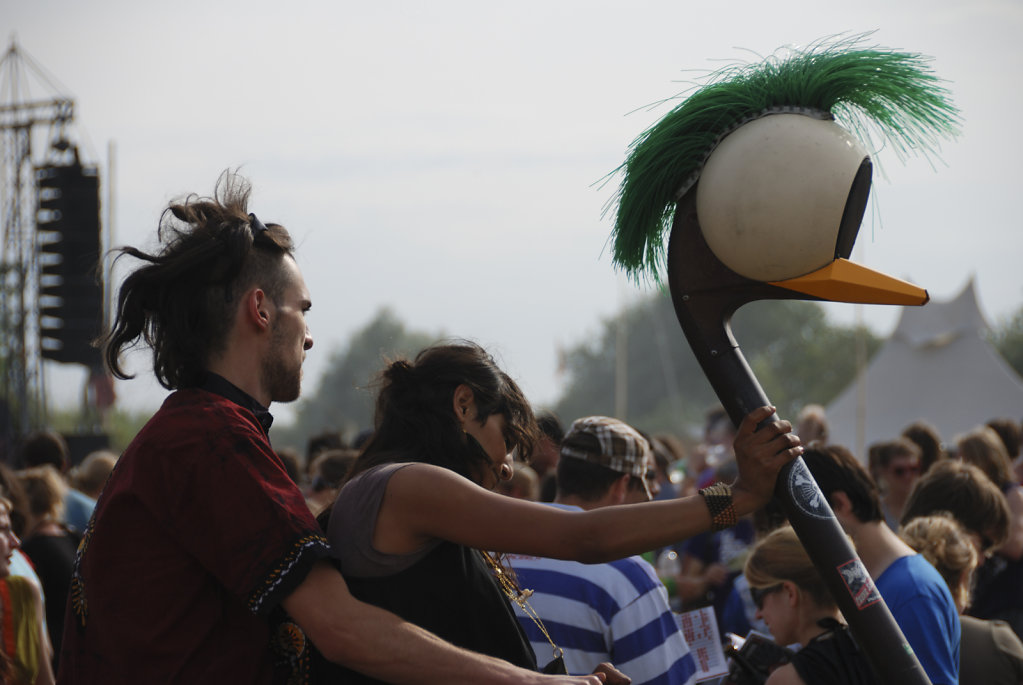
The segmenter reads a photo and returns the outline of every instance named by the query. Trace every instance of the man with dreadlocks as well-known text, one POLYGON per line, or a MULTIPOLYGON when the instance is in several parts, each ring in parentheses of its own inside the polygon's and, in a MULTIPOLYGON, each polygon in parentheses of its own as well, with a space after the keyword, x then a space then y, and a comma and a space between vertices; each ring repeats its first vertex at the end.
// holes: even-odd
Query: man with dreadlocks
POLYGON ((102 493, 76 559, 58 681, 65 685, 84 683, 301 683, 308 660, 307 637, 329 659, 393 683, 512 683, 596 685, 601 677, 548 677, 459 649, 387 612, 354 600, 339 572, 325 560, 329 549, 297 488, 269 444, 270 403, 298 398, 305 354, 314 344, 304 318, 312 301, 295 260, 291 238, 282 225, 264 224, 246 209, 250 186, 236 175, 224 175, 213 198, 190 197, 168 207, 161 222, 162 250, 152 254, 128 247, 121 251, 144 262, 122 285, 104 356, 115 376, 129 378, 120 361, 121 351, 142 341, 152 348, 155 375, 163 386, 174 391, 128 447, 102 493))

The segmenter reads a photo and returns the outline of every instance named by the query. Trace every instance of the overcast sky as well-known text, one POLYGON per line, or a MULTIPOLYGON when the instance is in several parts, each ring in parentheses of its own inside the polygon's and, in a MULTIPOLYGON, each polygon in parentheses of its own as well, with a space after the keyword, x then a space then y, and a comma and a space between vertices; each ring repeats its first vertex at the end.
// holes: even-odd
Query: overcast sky
MULTIPOLYGON (((0 23, 25 51, 49 70, 76 103, 76 134, 88 159, 108 173, 108 144, 113 143, 116 242, 151 246, 159 213, 170 199, 190 190, 208 194, 221 170, 239 166, 255 187, 251 208, 262 220, 283 223, 299 241, 298 257, 315 300, 310 320, 315 342, 306 365, 306 389, 314 387, 332 352, 386 304, 410 327, 470 338, 490 348, 538 404, 557 398, 556 350, 594 339, 602 321, 643 294, 614 271, 605 245, 612 220, 601 213, 613 189, 598 182, 623 161, 629 142, 669 109, 645 107, 681 91, 708 70, 842 32, 874 31, 873 44, 930 55, 963 113, 963 135, 942 148, 940 163, 876 154, 888 178, 875 177, 874 204, 861 230, 857 255, 865 264, 926 286, 933 298, 948 299, 975 277, 985 313, 996 323, 1023 303, 1022 228, 1019 214, 1023 53, 1023 4, 1016 0, 866 0, 854 3, 737 0, 725 3, 523 0, 513 3, 443 0, 424 2, 263 1, 0 0, 0 23)), ((133 407, 156 407, 165 393, 148 377, 118 385, 119 396, 133 407)), ((867 320, 883 335, 893 327, 895 313, 868 307, 867 320)), ((77 397, 75 382, 51 381, 51 395, 77 397)), ((840 320, 852 320, 852 305, 828 308, 840 320)))

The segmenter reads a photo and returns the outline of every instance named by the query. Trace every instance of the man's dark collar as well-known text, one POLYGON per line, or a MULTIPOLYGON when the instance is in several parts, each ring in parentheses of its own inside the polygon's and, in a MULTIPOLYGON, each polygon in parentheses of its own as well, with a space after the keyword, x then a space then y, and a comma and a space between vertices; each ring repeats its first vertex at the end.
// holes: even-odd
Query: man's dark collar
POLYGON ((273 418, 268 409, 260 404, 257 400, 239 388, 223 377, 215 373, 207 371, 206 379, 200 388, 221 396, 252 412, 267 435, 273 422, 273 418))

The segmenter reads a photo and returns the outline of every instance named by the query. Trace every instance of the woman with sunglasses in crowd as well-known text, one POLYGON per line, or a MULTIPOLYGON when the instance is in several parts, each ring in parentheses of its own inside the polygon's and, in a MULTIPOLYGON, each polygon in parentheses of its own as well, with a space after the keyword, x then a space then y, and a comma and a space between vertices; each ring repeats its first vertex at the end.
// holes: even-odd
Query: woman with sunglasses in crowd
MULTIPOLYGON (((787 420, 756 427, 772 414, 772 407, 757 408, 743 421, 734 443, 740 474, 732 486, 718 484, 693 497, 574 512, 495 494, 494 486, 512 476, 512 452, 528 456, 540 437, 533 413, 520 389, 482 348, 470 343, 438 345, 422 351, 412 362, 399 359, 383 370, 376 407, 375 432, 341 490, 329 516, 328 537, 354 597, 384 607, 458 645, 534 669, 538 661, 556 670, 558 659, 534 654, 508 602, 524 604, 526 596, 500 564, 499 553, 515 553, 590 562, 608 561, 662 547, 704 531, 733 525, 739 516, 759 508, 770 499, 779 468, 803 451, 787 420)), ((343 673, 352 682, 372 682, 353 673, 343 673)))
POLYGON ((858 647, 842 619, 841 613, 820 576, 792 528, 785 526, 773 531, 756 544, 747 559, 744 572, 757 608, 757 616, 767 624, 776 643, 783 646, 800 645, 790 662, 775 669, 766 680, 767 685, 813 685, 821 682, 830 685, 875 685, 879 682, 864 654, 858 647))

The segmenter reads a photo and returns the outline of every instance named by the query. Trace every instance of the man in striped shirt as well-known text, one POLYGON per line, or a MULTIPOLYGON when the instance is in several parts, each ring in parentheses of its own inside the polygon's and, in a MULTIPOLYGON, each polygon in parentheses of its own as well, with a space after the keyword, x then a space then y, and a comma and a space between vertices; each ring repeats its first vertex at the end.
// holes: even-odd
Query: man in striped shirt
MULTIPOLYGON (((675 616, 669 608, 667 595, 652 566, 638 556, 602 564, 589 565, 576 562, 509 554, 506 560, 515 569, 520 587, 534 590, 529 602, 554 641, 564 652, 565 664, 570 674, 590 673, 599 662, 609 661, 632 679, 633 685, 667 684, 682 685, 694 681, 695 664, 675 616)), ((651 449, 646 439, 633 428, 615 418, 593 416, 574 421, 563 441, 557 469, 558 495, 552 506, 585 510, 652 500, 651 487, 656 487, 651 449)), ((538 625, 517 608, 518 616, 536 651, 538 663, 550 661, 551 646, 538 625)))

